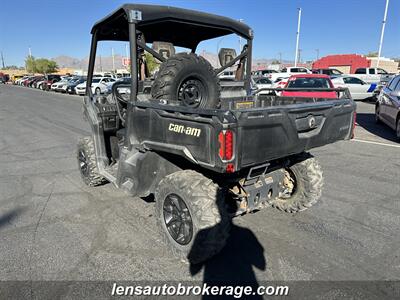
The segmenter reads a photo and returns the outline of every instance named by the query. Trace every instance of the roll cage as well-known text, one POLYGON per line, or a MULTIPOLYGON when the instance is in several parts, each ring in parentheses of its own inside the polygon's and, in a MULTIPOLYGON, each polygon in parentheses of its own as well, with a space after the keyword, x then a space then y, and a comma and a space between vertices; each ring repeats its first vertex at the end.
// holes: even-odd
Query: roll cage
POLYGON ((93 97, 90 87, 92 83, 97 46, 98 41, 129 41, 130 47, 130 59, 131 85, 130 102, 137 101, 138 69, 137 63, 138 59, 138 49, 145 50, 161 61, 165 61, 164 57, 145 44, 159 41, 172 43, 173 45, 190 49, 194 54, 199 43, 206 40, 232 34, 236 34, 248 41, 240 54, 228 63, 220 67, 216 72, 220 73, 236 63, 245 61, 245 89, 249 92, 251 88, 251 69, 253 32, 250 27, 243 23, 226 17, 195 11, 173 7, 135 4, 125 4, 95 24, 91 31, 92 37, 86 89, 86 96, 93 97))

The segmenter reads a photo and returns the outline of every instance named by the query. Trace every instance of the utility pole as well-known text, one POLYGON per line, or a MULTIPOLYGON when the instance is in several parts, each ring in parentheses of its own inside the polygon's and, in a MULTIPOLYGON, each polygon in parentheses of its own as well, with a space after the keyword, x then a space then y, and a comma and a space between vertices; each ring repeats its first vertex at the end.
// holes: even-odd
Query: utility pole
POLYGON ((29 54, 30 59, 32 56, 31 47, 28 48, 29 54))
POLYGON ((3 51, 1 51, 1 52, 2 66, 4 70, 5 68, 4 58, 3 55, 3 51))
POLYGON ((113 72, 115 72, 115 61, 114 52, 114 48, 111 48, 112 56, 112 64, 113 72))
POLYGON ((282 52, 277 53, 279 54, 279 64, 282 64, 282 52))
POLYGON ((298 63, 301 63, 301 55, 302 49, 298 49, 298 63))
POLYGON ((319 58, 319 49, 315 49, 316 53, 317 53, 316 58, 317 61, 319 58))
POLYGON ((387 16, 389 1, 390 0, 386 0, 386 4, 385 8, 384 17, 382 24, 382 27, 380 40, 378 54, 377 62, 376 67, 379 67, 379 65, 381 54, 382 47, 383 43, 384 33, 387 16))
POLYGON ((100 72, 103 72, 102 66, 102 62, 101 55, 99 57, 100 68, 100 72))
POLYGON ((297 59, 299 55, 298 50, 299 52, 299 41, 300 31, 301 17, 302 9, 300 8, 298 8, 298 21, 296 37, 296 48, 295 63, 294 65, 296 68, 297 64, 297 59))

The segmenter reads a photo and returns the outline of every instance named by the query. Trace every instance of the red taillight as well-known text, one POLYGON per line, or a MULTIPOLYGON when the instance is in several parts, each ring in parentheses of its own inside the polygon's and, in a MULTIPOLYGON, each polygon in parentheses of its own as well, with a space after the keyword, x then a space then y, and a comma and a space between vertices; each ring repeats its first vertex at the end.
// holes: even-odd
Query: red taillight
POLYGON ((222 160, 227 161, 231 160, 232 159, 234 154, 233 151, 233 132, 230 130, 224 130, 219 133, 218 140, 220 145, 219 148, 219 155, 222 160))

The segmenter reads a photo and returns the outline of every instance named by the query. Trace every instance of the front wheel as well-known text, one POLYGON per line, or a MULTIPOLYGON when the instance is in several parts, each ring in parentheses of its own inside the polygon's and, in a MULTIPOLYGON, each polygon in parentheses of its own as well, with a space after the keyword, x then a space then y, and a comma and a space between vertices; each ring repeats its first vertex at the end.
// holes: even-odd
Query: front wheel
POLYGON ((177 257, 187 260, 191 263, 199 263, 204 261, 216 254, 224 247, 229 234, 230 226, 230 219, 227 212, 225 204, 224 194, 221 190, 213 181, 194 171, 190 170, 185 170, 173 173, 164 178, 160 183, 155 194, 156 204, 157 222, 161 232, 165 244, 168 245, 172 253, 177 257))
POLYGON ((278 198, 271 200, 269 204, 278 209, 290 213, 296 213, 305 210, 315 204, 321 198, 323 183, 323 176, 321 167, 314 157, 307 153, 304 153, 294 158, 294 163, 284 170, 284 179, 282 183, 282 190, 278 198))
POLYGON ((105 178, 99 174, 96 161, 95 152, 95 148, 94 144, 93 139, 89 137, 79 139, 77 150, 77 155, 78 165, 82 178, 86 185, 91 186, 97 186, 103 184, 107 182, 105 178))

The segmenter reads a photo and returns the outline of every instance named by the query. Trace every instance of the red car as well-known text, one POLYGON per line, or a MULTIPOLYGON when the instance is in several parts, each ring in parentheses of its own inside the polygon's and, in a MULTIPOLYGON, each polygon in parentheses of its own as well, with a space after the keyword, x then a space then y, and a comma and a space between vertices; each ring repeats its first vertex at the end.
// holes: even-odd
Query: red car
POLYGON ((296 75, 292 75, 288 80, 284 88, 303 89, 311 89, 309 90, 303 90, 283 91, 281 96, 298 97, 320 98, 335 99, 339 97, 336 91, 318 91, 318 89, 329 89, 334 87, 329 76, 322 74, 298 74, 296 75))

